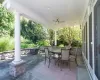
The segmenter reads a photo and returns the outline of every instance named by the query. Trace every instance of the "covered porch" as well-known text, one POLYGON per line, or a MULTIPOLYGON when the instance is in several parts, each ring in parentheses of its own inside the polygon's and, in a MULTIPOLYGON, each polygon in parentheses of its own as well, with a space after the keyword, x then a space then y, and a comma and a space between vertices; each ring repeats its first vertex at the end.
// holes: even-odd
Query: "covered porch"
MULTIPOLYGON (((36 0, 25 1, 23 0, 5 0, 3 4, 9 11, 14 11, 15 15, 15 50, 14 59, 11 63, 11 72, 10 74, 16 77, 17 71, 16 66, 18 66, 22 63, 21 68, 18 68, 18 73, 26 73, 15 79, 20 80, 24 79, 35 80, 49 80, 47 79, 54 80, 67 80, 65 79, 72 80, 80 80, 84 79, 84 77, 88 80, 90 79, 90 75, 89 74, 90 70, 88 69, 89 65, 89 57, 87 63, 86 57, 87 56, 83 54, 86 53, 86 38, 84 41, 83 39, 82 55, 78 55, 77 62, 78 62, 78 66, 77 66, 73 63, 71 63, 71 72, 66 65, 66 67, 63 67, 63 71, 60 71, 59 66, 55 65, 54 66, 54 62, 51 62, 50 68, 47 67, 47 65, 44 65, 44 61, 40 62, 40 63, 30 70, 27 71, 27 67, 25 72, 25 68, 23 65, 23 64, 26 65, 27 63, 27 61, 25 59, 21 58, 20 37, 20 32, 21 28, 20 23, 20 16, 24 16, 31 20, 35 21, 41 24, 45 27, 51 29, 53 29, 55 32, 55 47, 57 44, 57 38, 56 31, 63 26, 67 27, 70 26, 74 26, 79 25, 83 32, 83 36, 87 37, 86 36, 84 31, 87 30, 82 26, 84 26, 88 15, 90 15, 91 11, 93 11, 89 8, 91 8, 91 3, 92 5, 96 4, 97 1, 87 0, 76 0, 78 1, 70 0, 42 0, 44 1, 36 0), (23 72, 20 72, 21 71, 23 72)), ((92 78, 95 78, 94 71, 95 70, 92 70, 92 78)), ((94 40, 93 34, 95 33, 90 33, 93 35, 91 40, 92 40, 91 43, 92 45, 94 40)), ((94 59, 92 62, 93 69, 94 69, 95 68, 94 63, 94 59)), ((93 31, 94 28, 90 29, 93 31)), ((33 65, 27 64, 30 66, 32 66, 33 65)), ((31 59, 29 63, 33 62, 31 61, 31 59)), ((92 51, 94 52, 94 48, 92 51)), ((90 16, 94 17, 93 15, 90 16)), ((94 45, 92 47, 93 49, 94 45)), ((94 54, 95 53, 91 54, 94 55, 94 54)), ((93 25, 92 23, 91 25, 93 25)), ((29 57, 28 55, 27 57, 29 57)), ((88 51, 89 53, 89 50, 88 51)))

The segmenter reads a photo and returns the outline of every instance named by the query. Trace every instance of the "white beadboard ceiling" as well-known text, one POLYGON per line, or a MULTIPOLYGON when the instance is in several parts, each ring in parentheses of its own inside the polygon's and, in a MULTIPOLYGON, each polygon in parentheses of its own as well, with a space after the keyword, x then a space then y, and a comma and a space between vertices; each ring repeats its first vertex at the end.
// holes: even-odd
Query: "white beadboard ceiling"
POLYGON ((23 15, 29 18, 42 24, 47 27, 54 29, 61 27, 67 26, 71 26, 78 25, 81 23, 85 13, 88 3, 89 0, 7 0, 7 4, 9 2, 11 8, 12 8, 16 10, 23 15))

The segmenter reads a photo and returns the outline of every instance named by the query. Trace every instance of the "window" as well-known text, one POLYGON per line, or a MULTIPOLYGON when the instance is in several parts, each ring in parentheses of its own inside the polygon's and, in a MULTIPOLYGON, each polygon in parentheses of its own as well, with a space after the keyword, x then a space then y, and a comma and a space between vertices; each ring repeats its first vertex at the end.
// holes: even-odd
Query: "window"
POLYGON ((94 38, 95 36, 95 42, 94 40, 95 48, 94 46, 95 56, 94 54, 95 58, 95 73, 99 80, 100 80, 100 1, 98 1, 95 6, 94 9, 94 21, 95 31, 93 32, 95 32, 94 36, 95 34, 94 38))
POLYGON ((92 39, 92 12, 89 17, 89 56, 90 60, 89 58, 90 61, 89 62, 92 68, 92 43, 91 45, 92 39))
POLYGON ((87 23, 86 21, 85 28, 85 40, 86 44, 85 42, 86 45, 85 45, 86 57, 88 60, 88 52, 87 49, 88 51, 87 47, 88 49, 87 45, 88 47, 87 41, 88 43, 87 38, 87 23))

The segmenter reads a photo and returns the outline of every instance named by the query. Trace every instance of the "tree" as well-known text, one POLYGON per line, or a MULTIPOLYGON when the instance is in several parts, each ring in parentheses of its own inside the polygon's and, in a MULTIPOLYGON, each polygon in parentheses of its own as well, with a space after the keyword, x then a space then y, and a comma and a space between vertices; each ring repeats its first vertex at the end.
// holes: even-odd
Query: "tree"
POLYGON ((42 26, 39 24, 33 21, 25 19, 24 17, 21 22, 21 27, 22 27, 21 31, 21 35, 25 38, 29 39, 30 40, 34 43, 38 42, 36 41, 42 40, 46 38, 46 34, 42 26))
POLYGON ((49 37, 50 45, 53 45, 54 37, 54 31, 52 29, 48 29, 48 33, 49 37))
POLYGON ((0 4, 1 3, 5 0, 0 0, 0 4))
POLYGON ((81 33, 81 30, 79 26, 74 26, 76 27, 69 27, 63 28, 58 30, 58 38, 61 42, 62 40, 62 43, 66 43, 71 44, 76 41, 81 42, 81 35, 80 37, 81 33))
POLYGON ((9 11, 0 4, 0 37, 5 35, 9 35, 11 30, 13 29, 14 17, 12 13, 11 12, 7 12, 9 11))

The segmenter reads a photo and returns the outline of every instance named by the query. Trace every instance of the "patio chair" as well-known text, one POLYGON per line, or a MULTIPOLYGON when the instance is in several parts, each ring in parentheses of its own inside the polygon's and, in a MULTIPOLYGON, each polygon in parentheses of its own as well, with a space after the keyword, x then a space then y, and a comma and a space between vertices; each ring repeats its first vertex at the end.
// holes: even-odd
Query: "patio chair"
POLYGON ((53 50, 53 47, 52 46, 48 46, 48 50, 51 51, 53 50))
POLYGON ((52 51, 54 50, 53 46, 48 46, 48 50, 49 54, 51 54, 54 58, 54 55, 52 51))
POLYGON ((66 46, 66 49, 71 49, 72 47, 73 46, 70 45, 66 46))
POLYGON ((51 62, 52 56, 51 52, 50 54, 48 48, 43 49, 45 50, 45 65, 46 63, 47 58, 49 60, 48 69, 49 67, 51 62))
POLYGON ((39 48, 39 49, 38 53, 41 54, 39 53, 44 53, 46 51, 44 49, 46 48, 42 46, 40 47, 39 48))
MULTIPOLYGON (((60 56, 61 55, 54 52, 53 51, 57 50, 61 52, 61 48, 54 46, 49 46, 48 49, 49 53, 51 56, 51 58, 55 60, 55 66, 58 61, 60 56)), ((59 67, 59 64, 58 65, 59 67)))
POLYGON ((77 66, 77 48, 72 48, 70 52, 70 55, 69 59, 70 57, 70 62, 75 62, 77 66))
POLYGON ((61 66, 60 67, 62 72, 62 65, 66 62, 70 67, 69 60, 69 50, 67 49, 61 49, 61 59, 60 57, 59 62, 61 62, 61 66))

